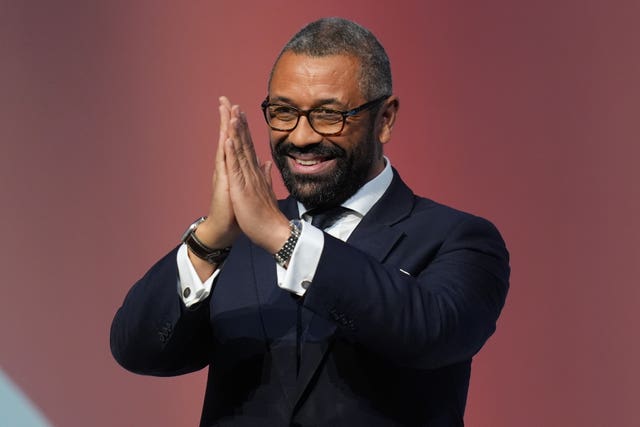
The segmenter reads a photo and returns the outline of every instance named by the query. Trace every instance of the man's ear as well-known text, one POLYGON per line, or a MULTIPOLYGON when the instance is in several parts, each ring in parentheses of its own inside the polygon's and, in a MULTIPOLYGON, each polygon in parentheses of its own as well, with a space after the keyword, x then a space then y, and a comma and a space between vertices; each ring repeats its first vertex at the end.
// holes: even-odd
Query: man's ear
POLYGON ((378 136, 380 143, 385 144, 391 139, 392 130, 398 113, 399 105, 399 99, 395 96, 392 95, 384 101, 378 113, 378 124, 379 122, 378 136))

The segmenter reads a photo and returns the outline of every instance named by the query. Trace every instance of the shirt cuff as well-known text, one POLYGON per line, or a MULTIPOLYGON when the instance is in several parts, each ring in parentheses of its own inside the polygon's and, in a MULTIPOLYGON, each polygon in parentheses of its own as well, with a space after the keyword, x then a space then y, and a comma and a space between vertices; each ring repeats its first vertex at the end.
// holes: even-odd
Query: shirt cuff
POLYGON ((311 284, 318 266, 324 245, 324 233, 317 228, 312 226, 306 222, 302 222, 302 231, 286 269, 277 264, 278 286, 282 289, 286 290, 300 296, 304 295, 306 291, 311 284))
POLYGON ((212 286, 214 280, 220 272, 220 268, 217 268, 209 278, 203 282, 200 279, 188 256, 187 248, 186 244, 182 244, 177 253, 178 281, 178 291, 179 295, 186 307, 189 307, 204 300, 209 296, 212 286))

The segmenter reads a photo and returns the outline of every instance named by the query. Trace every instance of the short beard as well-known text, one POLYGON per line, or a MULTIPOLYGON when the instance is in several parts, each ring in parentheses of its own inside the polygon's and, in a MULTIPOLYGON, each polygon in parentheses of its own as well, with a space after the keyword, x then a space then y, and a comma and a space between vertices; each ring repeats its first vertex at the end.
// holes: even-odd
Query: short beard
POLYGON ((286 141, 279 143, 272 151, 273 159, 280 171, 285 185, 291 195, 308 209, 315 208, 323 208, 340 205, 356 193, 367 181, 376 156, 376 152, 372 138, 373 132, 366 139, 357 144, 351 153, 347 153, 344 149, 336 145, 326 142, 300 147, 294 145, 286 141), (288 154, 301 154, 304 153, 311 153, 321 156, 336 158, 336 167, 330 174, 318 176, 299 175, 292 172, 289 167, 287 161, 288 154))

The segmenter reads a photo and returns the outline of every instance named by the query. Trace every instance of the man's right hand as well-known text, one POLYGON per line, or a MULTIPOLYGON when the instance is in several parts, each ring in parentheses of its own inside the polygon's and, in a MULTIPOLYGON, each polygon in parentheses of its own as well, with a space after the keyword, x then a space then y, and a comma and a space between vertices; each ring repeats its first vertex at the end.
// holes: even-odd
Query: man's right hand
MULTIPOLYGON (((212 195, 207 218, 196 230, 196 236, 202 243, 211 248, 217 249, 230 246, 239 234, 240 230, 235 218, 229 192, 229 184, 225 162, 224 143, 229 138, 228 134, 232 105, 225 96, 219 98, 220 104, 219 108, 220 116, 220 129, 215 161, 215 167, 212 178, 212 195)), ((189 256, 199 276, 203 281, 211 275, 216 267, 197 257, 189 251, 189 256)))

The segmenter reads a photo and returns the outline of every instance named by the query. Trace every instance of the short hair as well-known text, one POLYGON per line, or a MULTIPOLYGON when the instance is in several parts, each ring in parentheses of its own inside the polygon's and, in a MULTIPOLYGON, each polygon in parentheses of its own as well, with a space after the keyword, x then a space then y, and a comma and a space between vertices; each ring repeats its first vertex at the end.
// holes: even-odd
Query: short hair
POLYGON ((367 29, 354 22, 338 17, 329 17, 317 20, 307 25, 291 38, 279 54, 272 69, 269 81, 269 87, 278 61, 284 53, 291 52, 301 55, 320 57, 334 55, 350 55, 358 59, 360 64, 359 87, 364 97, 369 100, 392 94, 392 79, 389 59, 383 47, 374 35, 367 29))

